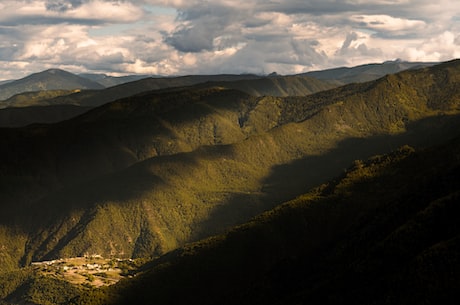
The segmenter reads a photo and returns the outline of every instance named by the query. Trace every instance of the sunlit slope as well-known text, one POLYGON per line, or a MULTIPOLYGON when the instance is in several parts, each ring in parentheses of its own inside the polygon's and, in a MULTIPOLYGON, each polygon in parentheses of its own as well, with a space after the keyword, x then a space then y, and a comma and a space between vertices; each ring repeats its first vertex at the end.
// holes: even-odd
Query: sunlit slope
POLYGON ((458 137, 441 145, 417 151, 406 145, 387 155, 378 155, 366 160, 357 160, 339 177, 259 216, 225 234, 190 244, 146 264, 139 269, 136 276, 107 289, 91 290, 78 285, 74 286, 57 278, 37 276, 29 269, 0 274, 0 295, 7 304, 27 300, 39 304, 157 304, 338 304, 349 303, 396 304, 417 304, 428 301, 434 303, 455 304, 460 272, 458 261, 459 238, 458 215, 458 191, 460 186, 459 163, 460 142, 458 137))
MULTIPOLYGON (((21 196, 28 196, 21 188, 27 188, 26 182, 44 188, 43 193, 47 192, 46 187, 59 187, 87 180, 122 169, 141 160, 160 155, 167 155, 195 149, 201 145, 224 144, 236 141, 246 137, 238 124, 239 112, 248 111, 253 98, 241 92, 216 89, 209 90, 205 89, 160 94, 154 93, 121 101, 104 106, 72 120, 53 125, 39 125, 15 129, 0 129, 2 147, 8 148, 1 151, 1 158, 9 161, 2 163, 2 195, 15 194, 21 196), (221 103, 230 109, 213 110, 213 103, 221 103)), ((33 193, 24 202, 37 199, 33 193)), ((21 203, 22 199, 14 198, 11 202, 21 203)), ((9 202, 4 197, 3 202, 9 202)))
POLYGON ((49 101, 56 97, 68 95, 74 93, 80 89, 76 90, 49 90, 41 91, 25 92, 17 94, 3 101, 0 101, 0 108, 13 107, 18 107, 41 106, 47 106, 53 104, 49 101))
MULTIPOLYGON (((394 149, 404 144, 424 147, 458 135, 459 62, 455 61, 431 68, 392 75, 374 82, 348 86, 305 97, 254 97, 238 91, 221 88, 187 90, 140 95, 105 105, 75 119, 61 124, 13 130, 3 130, 0 139, 8 149, 1 152, 3 160, 10 160, 1 167, 4 236, 13 238, 19 231, 21 238, 16 244, 16 255, 22 251, 22 263, 53 257, 82 255, 86 253, 119 256, 143 256, 163 253, 192 240, 220 232, 305 191, 339 174, 354 160, 394 149), (24 248, 18 246, 25 240, 24 248)), ((10 263, 18 256, 5 250, 10 263)))
MULTIPOLYGON (((186 302, 198 304, 419 304, 424 302, 450 304, 456 304, 460 270, 458 256, 460 233, 458 222, 459 209, 458 205, 460 184, 459 163, 460 142, 458 138, 438 147, 417 151, 407 146, 387 155, 379 155, 367 160, 358 160, 342 176, 264 214, 226 234, 188 245, 146 265, 141 273, 133 279, 112 287, 109 291, 96 292, 95 296, 105 294, 105 304, 182 304, 186 302)), ((91 304, 91 298, 80 298, 80 304, 91 304)))

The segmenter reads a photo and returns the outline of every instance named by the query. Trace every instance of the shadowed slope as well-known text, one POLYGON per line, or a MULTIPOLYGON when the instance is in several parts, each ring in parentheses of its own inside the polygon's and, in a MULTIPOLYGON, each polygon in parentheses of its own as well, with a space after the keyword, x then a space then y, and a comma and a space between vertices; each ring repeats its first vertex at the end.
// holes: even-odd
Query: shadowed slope
POLYGON ((54 106, 35 106, 20 108, 12 108, 0 109, 0 128, 5 127, 19 127, 26 126, 33 123, 55 123, 78 116, 90 110, 92 108, 72 105, 56 105, 54 106))
POLYGON ((460 231, 457 223, 460 180, 459 169, 460 140, 457 138, 440 146, 418 151, 406 146, 386 155, 375 156, 366 161, 356 160, 350 168, 339 177, 236 228, 225 234, 190 244, 143 265, 133 279, 125 280, 107 289, 85 290, 54 279, 33 276, 27 269, 11 273, 1 274, 0 279, 7 280, 8 285, 0 286, 0 292, 7 302, 33 299, 40 304, 68 302, 72 304, 256 304, 348 304, 357 302, 364 304, 418 304, 422 302, 456 304, 457 287, 460 280, 458 256, 460 231))
MULTIPOLYGON (((19 129, 0 129, 2 146, 9 148, 0 152, 1 158, 9 161, 1 165, 4 182, 2 196, 13 195, 11 202, 19 203, 34 199, 38 195, 28 188, 27 183, 46 188, 41 192, 47 192, 46 187, 54 188, 86 180, 121 169, 141 160, 158 155, 166 155, 184 151, 190 151, 202 145, 212 145, 218 141, 223 144, 247 137, 237 124, 239 112, 251 107, 251 97, 240 92, 217 89, 210 90, 186 91, 164 94, 151 94, 124 100, 99 108, 73 120, 54 125, 37 125, 19 129), (212 103, 221 103, 227 107, 237 109, 233 112, 217 111, 212 109, 212 103), (32 193, 24 194, 22 189, 27 189, 32 193), (20 200, 20 197, 28 195, 29 199, 20 200)), ((9 202, 6 196, 2 203, 9 202)))
MULTIPOLYGON (((263 214, 226 234, 188 245, 146 265, 135 279, 123 282, 111 288, 104 303, 127 304, 181 304, 185 303, 200 304, 415 304, 422 302, 455 304, 460 274, 458 255, 460 232, 457 223, 460 180, 459 172, 460 164, 457 156, 460 151, 460 142, 458 138, 446 145, 419 152, 407 146, 389 155, 377 156, 367 161, 358 161, 341 177, 273 210, 263 214)), ((82 298, 76 303, 91 304, 91 300, 82 298)))
MULTIPOLYGON (((308 188, 338 174, 353 160, 389 150, 406 143, 422 146, 453 137, 458 131, 459 75, 459 60, 431 68, 389 76, 374 82, 348 86, 306 97, 288 98, 263 97, 255 98, 238 91, 219 88, 153 93, 137 96, 106 105, 62 124, 1 131, 3 135, 0 139, 10 150, 0 152, 8 163, 2 165, 2 223, 19 225, 24 231, 21 242, 26 239, 22 262, 59 256, 81 255, 87 252, 108 255, 140 256, 164 253, 186 242, 223 230, 279 203, 302 193, 308 188), (24 215, 17 212, 26 208, 30 212, 24 215)), ((5 235, 14 237, 8 230, 5 235)))
POLYGON ((322 80, 334 80, 343 84, 359 82, 365 82, 375 80, 388 74, 392 74, 411 69, 418 69, 435 65, 438 63, 416 62, 406 62, 398 60, 394 61, 389 61, 382 63, 368 64, 352 67, 343 67, 317 71, 308 72, 303 75, 305 75, 322 80))
POLYGON ((280 96, 294 95, 303 96, 335 87, 337 86, 331 83, 304 76, 260 77, 249 75, 216 75, 214 76, 188 76, 173 78, 148 78, 103 90, 81 91, 76 92, 48 91, 19 94, 5 101, 0 103, 0 107, 25 107, 20 109, 0 109, 0 118, 6 118, 1 121, 0 126, 7 127, 19 127, 34 123, 51 123, 71 118, 71 112, 67 111, 64 115, 56 109, 65 107, 43 108, 43 109, 30 106, 44 106, 73 105, 74 116, 81 114, 80 110, 85 108, 76 109, 75 106, 96 107, 117 100, 145 92, 156 90, 163 93, 188 90, 185 86, 197 85, 194 87, 203 89, 217 87, 239 90, 255 96, 269 95, 280 96))
POLYGON ((304 76, 291 76, 272 78, 249 75, 212 75, 208 76, 186 76, 171 78, 148 78, 108 88, 104 90, 91 91, 87 90, 72 94, 49 99, 48 104, 71 104, 75 105, 96 107, 116 100, 154 90, 163 90, 167 91, 176 90, 182 90, 186 87, 198 85, 203 88, 222 87, 239 90, 256 96, 263 95, 267 95, 284 96, 289 94, 294 95, 307 95, 320 91, 336 87, 338 85, 331 83, 304 76))

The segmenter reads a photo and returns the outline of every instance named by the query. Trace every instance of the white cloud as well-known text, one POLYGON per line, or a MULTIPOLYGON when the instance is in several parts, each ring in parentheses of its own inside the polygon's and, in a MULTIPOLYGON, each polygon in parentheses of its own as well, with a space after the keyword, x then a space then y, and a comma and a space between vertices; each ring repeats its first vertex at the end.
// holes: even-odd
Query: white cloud
POLYGON ((394 35, 401 35, 407 33, 418 33, 418 31, 422 31, 426 26, 426 22, 419 20, 413 20, 400 18, 396 18, 391 16, 385 15, 355 15, 350 18, 355 22, 360 24, 360 26, 372 30, 386 32, 390 32, 394 35))
POLYGON ((117 1, 113 2, 101 1, 90 1, 74 9, 67 11, 66 17, 76 19, 89 19, 87 20, 95 19, 102 20, 106 22, 123 23, 134 22, 143 17, 143 13, 142 9, 129 2, 117 1))
POLYGON ((34 1, 20 0, 16 1, 10 0, 6 0, 2 5, 2 11, 4 12, 0 17, 0 23, 12 25, 19 24, 36 24, 79 23, 88 24, 113 22, 117 23, 132 22, 139 20, 143 17, 144 11, 133 3, 125 1, 114 1, 94 0, 84 1, 80 0, 68 1, 34 1), (71 3, 78 2, 78 5, 71 3))
POLYGON ((349 0, 345 1, 327 0, 289 0, 277 1, 255 0, 187 0, 42 0, 38 1, 20 0, 5 0, 0 3, 0 66, 3 72, 0 79, 15 78, 51 67, 68 68, 75 72, 88 71, 118 73, 188 74, 199 73, 258 73, 275 71, 287 74, 342 65, 352 65, 398 58, 409 60, 446 60, 459 56, 460 10, 456 0, 440 0, 435 3, 427 0, 349 0))

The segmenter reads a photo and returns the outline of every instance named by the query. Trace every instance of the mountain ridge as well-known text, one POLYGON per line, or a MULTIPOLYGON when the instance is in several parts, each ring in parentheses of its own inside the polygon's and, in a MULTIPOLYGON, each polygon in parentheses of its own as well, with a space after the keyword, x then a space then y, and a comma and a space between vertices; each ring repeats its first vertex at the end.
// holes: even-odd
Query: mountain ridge
POLYGON ((53 90, 60 89, 58 90, 88 89, 101 89, 105 88, 101 85, 88 79, 80 77, 76 75, 66 71, 58 69, 49 69, 44 71, 32 74, 21 79, 0 85, 0 100, 4 100, 19 93, 32 91, 47 90, 53 90))
MULTIPOLYGON (((274 78, 260 78, 249 75, 242 76, 226 75, 218 76, 196 76, 162 79, 154 78, 144 79, 101 90, 86 90, 75 92, 61 91, 29 93, 15 96, 2 103, 10 107, 41 105, 45 106, 70 105, 84 107, 95 107, 127 97, 135 95, 144 95, 154 91, 167 93, 172 91, 191 90, 195 87, 203 88, 222 87, 239 90, 256 96, 269 95, 281 96, 294 95, 306 95, 335 87, 335 85, 304 76, 290 76, 274 78), (250 79, 242 79, 249 77, 250 79)), ((18 127, 33 123, 50 123, 59 121, 59 113, 55 113, 52 120, 44 121, 40 115, 45 111, 52 113, 54 108, 43 110, 35 108, 39 111, 35 116, 31 109, 7 109, 3 112, 0 108, 0 115, 7 116, 13 111, 20 122, 25 122, 21 124, 5 121, 0 124, 5 127, 18 127)), ((71 118, 72 112, 67 116, 61 116, 62 120, 71 118)), ((75 108, 75 115, 80 113, 81 109, 75 108)))
POLYGON ((422 300, 455 304, 456 297, 455 286, 460 281, 460 271, 455 257, 460 233, 455 223, 458 207, 459 165, 455 155, 459 150, 459 137, 441 146, 418 152, 407 146, 389 154, 376 156, 366 161, 359 160, 339 178, 257 217, 225 234, 185 246, 145 265, 135 279, 122 282, 110 289, 106 299, 108 304, 146 304, 153 302, 179 304, 193 295, 193 302, 203 304, 300 304, 339 304, 356 302, 382 304, 406 303, 415 305, 422 300), (450 268, 450 274, 440 272, 437 268, 450 268), (216 282, 215 275, 226 275, 216 282))
MULTIPOLYGON (((347 68, 339 68, 317 71, 296 75, 279 76, 276 72, 266 76, 245 74, 241 75, 194 75, 170 77, 153 77, 146 75, 135 75, 120 77, 113 77, 102 74, 86 74, 72 75, 76 77, 85 77, 91 81, 99 82, 105 87, 110 86, 103 91, 95 90, 89 91, 81 86, 74 92, 56 91, 18 93, 14 96, 0 103, 0 108, 11 107, 40 106, 46 106, 66 104, 88 107, 95 107, 125 97, 147 91, 178 87, 193 86, 201 83, 205 86, 222 86, 242 90, 253 95, 271 95, 276 96, 305 95, 328 89, 351 82, 360 82, 373 80, 383 76, 404 70, 430 66, 436 63, 408 62, 398 60, 375 64, 370 64, 347 68), (78 92, 82 87, 84 92, 78 92), (315 78, 307 78, 311 76, 315 78)), ((70 111, 71 107, 62 115, 62 111, 51 108, 39 109, 35 108, 20 110, 6 110, 2 116, 7 119, 2 120, 2 127, 19 127, 34 123, 51 123, 70 118, 81 113, 81 109, 73 107, 74 112, 70 111), (22 125, 12 122, 10 118, 12 114, 22 125), (38 114, 34 114, 35 109, 38 114)), ((63 78, 69 77, 70 73, 56 69, 50 69, 45 71, 31 75, 25 78, 39 78, 39 75, 53 74, 61 74, 63 78)), ((39 86, 41 81, 35 80, 39 86)), ((56 107, 60 110, 64 107, 56 107)))
POLYGON ((338 177, 270 210, 223 234, 192 243, 147 262, 133 273, 134 277, 104 289, 83 289, 77 285, 71 285, 59 279, 36 276, 26 269, 7 274, 0 274, 0 280, 8 277, 10 285, 0 287, 0 296, 13 303, 18 294, 25 300, 33 300, 38 304, 49 302, 55 293, 61 290, 59 303, 66 302, 73 304, 182 304, 186 302, 200 304, 339 304, 356 302, 382 304, 418 304, 423 300, 435 303, 456 304, 456 285, 460 280, 457 256, 460 232, 456 223, 458 212, 459 161, 460 141, 458 137, 437 146, 421 150, 405 146, 384 155, 378 155, 366 160, 357 160, 338 177))
POLYGON ((304 97, 255 97, 239 91, 222 88, 198 88, 146 93, 105 105, 76 118, 56 125, 40 126, 11 130, 1 130, 3 145, 10 148, 11 152, 0 152, 8 163, 1 166, 3 194, 7 196, 3 223, 26 223, 31 226, 28 234, 22 235, 17 244, 22 251, 23 263, 63 255, 81 255, 86 251, 109 255, 113 253, 129 255, 152 252, 158 255, 173 249, 185 242, 224 230, 301 193, 307 186, 311 187, 336 175, 353 160, 389 150, 404 144, 427 146, 455 135, 458 127, 458 84, 460 60, 432 67, 389 76, 369 83, 354 84, 304 97), (14 217, 14 209, 21 209, 21 200, 32 213, 29 220, 14 217), (33 223, 37 207, 41 207, 42 218, 48 225, 33 223), (110 218, 117 220, 117 226, 105 226, 110 218), (25 195, 23 187, 34 190, 25 195), (97 242, 88 236, 100 236, 97 242), (28 146, 27 154, 21 151, 28 146))
POLYGON ((360 65, 352 67, 340 67, 316 71, 307 72, 302 74, 324 80, 333 80, 341 82, 343 84, 371 81, 384 76, 388 74, 392 74, 404 71, 404 70, 417 69, 432 66, 440 63, 438 62, 410 62, 399 60, 392 61, 388 61, 381 63, 375 63, 360 65))

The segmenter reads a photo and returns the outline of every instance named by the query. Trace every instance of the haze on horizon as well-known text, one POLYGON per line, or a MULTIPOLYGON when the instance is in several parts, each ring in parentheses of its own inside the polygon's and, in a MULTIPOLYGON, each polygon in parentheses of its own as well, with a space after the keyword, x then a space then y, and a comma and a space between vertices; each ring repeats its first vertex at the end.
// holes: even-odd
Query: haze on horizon
POLYGON ((236 73, 269 73, 273 71, 283 74, 290 74, 341 66, 350 66, 399 58, 408 61, 442 61, 460 57, 460 7, 456 0, 440 0, 436 2, 425 0, 306 0, 233 0, 218 0, 214 1, 192 0, 5 0, 0 3, 0 66, 0 80, 20 78, 32 73, 51 68, 61 68, 75 73, 88 72, 116 75, 131 74, 153 74, 170 75, 236 73))

